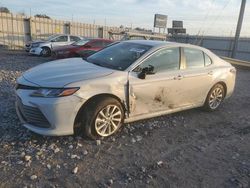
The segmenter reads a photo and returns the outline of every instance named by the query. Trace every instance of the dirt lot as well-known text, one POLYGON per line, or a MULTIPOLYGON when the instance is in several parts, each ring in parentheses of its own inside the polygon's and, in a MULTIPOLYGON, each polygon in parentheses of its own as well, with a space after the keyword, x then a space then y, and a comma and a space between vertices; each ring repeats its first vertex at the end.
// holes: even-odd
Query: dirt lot
POLYGON ((218 111, 211 113, 196 109, 139 122, 128 125, 114 137, 103 140, 99 143, 87 140, 79 136, 59 137, 43 137, 30 132, 21 126, 16 115, 14 105, 15 98, 13 89, 16 78, 29 68, 49 60, 50 59, 29 56, 21 52, 14 52, 0 51, 0 187, 133 187, 250 187, 250 70, 238 69, 236 89, 234 94, 218 111))

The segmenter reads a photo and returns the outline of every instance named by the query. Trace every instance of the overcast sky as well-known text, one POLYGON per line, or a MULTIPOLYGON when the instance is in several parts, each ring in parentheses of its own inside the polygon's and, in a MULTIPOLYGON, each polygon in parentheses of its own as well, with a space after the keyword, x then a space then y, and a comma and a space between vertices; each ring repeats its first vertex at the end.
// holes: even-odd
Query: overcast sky
MULTIPOLYGON (((188 33, 191 34, 218 35, 225 36, 234 35, 240 7, 241 0, 101 0, 84 0, 80 1, 66 0, 4 0, 0 0, 0 6, 7 6, 13 13, 24 12, 29 15, 31 9, 31 14, 45 14, 53 18, 60 19, 64 19, 78 21, 88 23, 94 23, 102 25, 121 26, 119 25, 138 27, 143 27, 149 29, 153 29, 153 19, 155 13, 165 14, 168 15, 168 27, 172 27, 172 20, 183 20, 188 33)), ((250 36, 250 2, 247 3, 242 31, 242 36, 250 36)))

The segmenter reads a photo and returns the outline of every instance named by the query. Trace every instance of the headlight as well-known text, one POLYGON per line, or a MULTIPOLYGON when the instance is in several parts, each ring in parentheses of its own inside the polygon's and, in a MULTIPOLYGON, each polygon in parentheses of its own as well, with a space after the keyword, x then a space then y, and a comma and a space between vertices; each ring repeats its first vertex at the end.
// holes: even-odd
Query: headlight
POLYGON ((63 88, 59 89, 45 88, 41 88, 35 91, 30 95, 33 97, 59 97, 68 96, 73 94, 78 90, 80 89, 78 88, 63 88))

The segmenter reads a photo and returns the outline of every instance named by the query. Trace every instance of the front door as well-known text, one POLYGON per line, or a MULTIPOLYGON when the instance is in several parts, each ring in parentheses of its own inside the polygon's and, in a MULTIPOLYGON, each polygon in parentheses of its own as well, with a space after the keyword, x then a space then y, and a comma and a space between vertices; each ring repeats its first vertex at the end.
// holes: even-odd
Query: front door
POLYGON ((181 85, 179 85, 179 81, 180 67, 181 61, 180 48, 170 48, 162 49, 156 52, 145 60, 136 68, 129 74, 129 99, 130 113, 130 117, 151 113, 174 109, 180 107, 179 101, 181 85), (146 75, 145 79, 138 78, 138 75, 144 67, 150 67, 154 69, 150 74, 146 75))

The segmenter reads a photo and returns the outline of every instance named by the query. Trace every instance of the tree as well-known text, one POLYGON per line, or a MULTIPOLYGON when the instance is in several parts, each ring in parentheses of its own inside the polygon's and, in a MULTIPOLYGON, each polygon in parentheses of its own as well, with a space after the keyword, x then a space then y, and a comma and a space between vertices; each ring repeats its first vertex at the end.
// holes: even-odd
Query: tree
POLYGON ((10 10, 6 7, 0 7, 0 12, 5 13, 10 13, 10 10))
POLYGON ((50 17, 45 14, 37 14, 33 17, 43 18, 52 19, 50 17))

